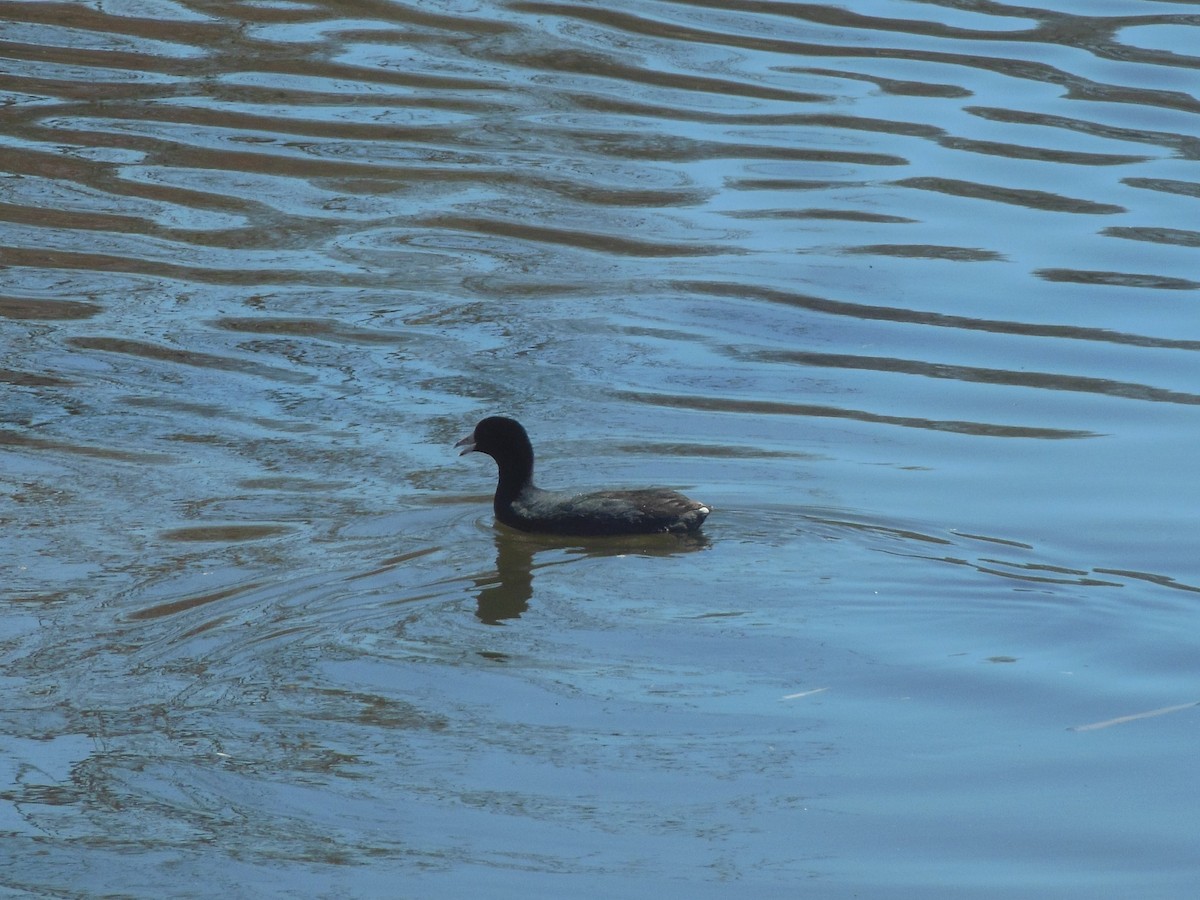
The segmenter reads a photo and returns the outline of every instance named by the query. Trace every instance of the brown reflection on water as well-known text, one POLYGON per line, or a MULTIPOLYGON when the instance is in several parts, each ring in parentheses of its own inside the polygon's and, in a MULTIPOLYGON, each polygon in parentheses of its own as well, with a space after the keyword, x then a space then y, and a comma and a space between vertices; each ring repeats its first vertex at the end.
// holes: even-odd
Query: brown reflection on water
POLYGON ((123 448, 98 446, 87 444, 77 444, 52 438, 46 438, 7 429, 0 429, 0 447, 4 447, 64 453, 100 459, 143 464, 168 464, 176 461, 175 457, 165 454, 135 451, 123 448))
POLYGON ((1091 393, 1149 401, 1194 405, 1200 403, 1200 395, 1166 390, 1144 384, 1041 372, 1008 370, 930 363, 892 358, 824 354, 801 351, 764 351, 754 354, 754 358, 803 366, 859 369, 893 372, 989 384, 1007 384, 1049 390, 1091 393))
POLYGON ((144 359, 197 367, 230 371, 286 383, 307 383, 313 380, 310 375, 245 359, 226 357, 211 353, 182 349, 126 339, 99 337, 78 337, 70 339, 71 345, 84 349, 127 355, 144 359))
POLYGON ((887 256, 942 260, 957 262, 990 262, 1003 260, 1003 255, 995 251, 983 249, 947 246, 895 244, 880 244, 846 248, 845 253, 872 256, 887 256))
MULTIPOLYGON (((34 373, 17 371, 0 368, 0 382, 23 387, 71 387, 75 382, 54 376, 34 373)), ((14 440, 11 436, 9 441, 14 440)))
POLYGON ((280 317, 234 318, 229 317, 215 320, 216 327, 236 332, 304 337, 360 343, 399 344, 417 337, 413 333, 380 329, 357 328, 335 320, 303 319, 280 317))
POLYGON ((228 525, 212 525, 178 528, 163 532, 162 537, 168 541, 191 542, 216 542, 224 544, 245 541, 251 541, 285 534, 290 530, 284 526, 272 525, 230 524, 228 525))
POLYGON ((95 316, 101 311, 101 307, 94 303, 82 301, 46 298, 42 299, 29 299, 14 297, 0 297, 0 317, 24 320, 64 320, 85 319, 95 316))
POLYGON ((1072 283, 1086 285, 1180 291, 1200 290, 1200 281, 1143 273, 1131 273, 1108 271, 1081 270, 1058 268, 1037 269, 1034 274, 1046 281, 1072 283))
POLYGON ((203 594, 182 598, 160 603, 150 607, 132 612, 128 617, 131 621, 154 619, 192 610, 213 603, 222 601, 246 591, 258 588, 261 584, 251 584, 228 588, 203 594))
POLYGON ((941 420, 890 415, 848 408, 761 400, 626 392, 621 395, 623 400, 662 407, 755 415, 784 415, 823 418, 837 418, 945 432, 1004 438, 1031 438, 1057 440, 1096 437, 1095 433, 1084 431, 967 421, 941 420))
MULTIPOLYGON (((683 282, 680 287, 726 297, 743 297, 798 307, 826 314, 846 316, 868 320, 891 321, 997 333, 1105 342, 1167 349, 1200 350, 1200 339, 1182 339, 1144 335, 1066 324, 1008 321, 960 316, 895 306, 869 305, 764 288, 749 284, 683 282)), ((1061 280, 1074 280, 1069 272, 1044 270, 1042 276, 1055 281, 1055 273, 1061 272, 1061 280)), ((1112 275, 1116 278, 1149 279, 1153 276, 1118 276, 1114 273, 1090 273, 1097 276, 1112 275)), ((1132 280, 1128 286, 1157 286, 1132 280)), ((1075 273, 1082 277, 1089 273, 1075 273)))
POLYGON ((972 197, 1054 212, 1062 212, 1079 214, 1108 215, 1126 212, 1121 206, 1062 196, 1046 192, 1014 189, 935 177, 905 179, 895 183, 900 186, 940 192, 955 196, 972 197))

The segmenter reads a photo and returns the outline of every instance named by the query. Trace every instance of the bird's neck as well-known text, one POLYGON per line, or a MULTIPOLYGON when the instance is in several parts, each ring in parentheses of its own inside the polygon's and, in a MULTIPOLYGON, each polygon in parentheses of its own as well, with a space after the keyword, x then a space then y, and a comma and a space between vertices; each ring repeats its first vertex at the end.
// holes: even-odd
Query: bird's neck
POLYGON ((499 476, 495 499, 498 506, 502 504, 507 505, 513 502, 524 490, 533 486, 533 471, 534 463, 532 450, 517 449, 508 454, 504 459, 498 460, 499 476))

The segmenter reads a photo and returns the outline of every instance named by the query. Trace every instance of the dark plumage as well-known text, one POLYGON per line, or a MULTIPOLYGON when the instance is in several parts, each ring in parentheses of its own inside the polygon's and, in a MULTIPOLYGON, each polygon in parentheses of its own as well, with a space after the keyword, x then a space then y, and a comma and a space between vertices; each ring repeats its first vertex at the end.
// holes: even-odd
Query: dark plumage
POLYGON ((465 448, 460 455, 475 451, 491 455, 498 465, 499 477, 494 500, 495 515, 500 522, 524 531, 578 536, 693 532, 697 530, 710 512, 709 507, 670 490, 660 488, 582 493, 542 490, 533 484, 534 453, 525 428, 511 418, 492 416, 479 421, 471 435, 455 444, 465 448))

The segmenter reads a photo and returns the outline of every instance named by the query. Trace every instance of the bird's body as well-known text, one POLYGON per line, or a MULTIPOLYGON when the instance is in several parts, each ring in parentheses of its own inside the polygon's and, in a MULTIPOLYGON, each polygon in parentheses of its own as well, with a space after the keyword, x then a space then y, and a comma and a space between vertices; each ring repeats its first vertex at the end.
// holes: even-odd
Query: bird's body
POLYGON ((709 507, 674 491, 662 488, 584 492, 542 490, 533 484, 533 450, 526 431, 517 421, 504 417, 490 417, 481 421, 470 436, 457 444, 464 447, 463 454, 474 451, 486 453, 496 460, 500 472, 493 506, 497 520, 504 524, 524 531, 579 536, 668 533, 685 533, 697 530, 711 511, 709 507))

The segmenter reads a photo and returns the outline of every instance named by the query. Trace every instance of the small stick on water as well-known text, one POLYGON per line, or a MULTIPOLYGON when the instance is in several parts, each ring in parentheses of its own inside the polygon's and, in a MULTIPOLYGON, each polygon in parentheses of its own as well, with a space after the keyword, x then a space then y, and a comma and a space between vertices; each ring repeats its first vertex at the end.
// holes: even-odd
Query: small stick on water
POLYGON ((1195 707, 1200 705, 1200 700, 1181 704, 1128 715, 1085 725, 1070 727, 1066 730, 1077 732, 1091 731, 1139 720, 1176 712, 1195 707))
POLYGON ((785 695, 780 699, 788 700, 806 697, 828 690, 828 687, 823 687, 806 691, 785 695))

